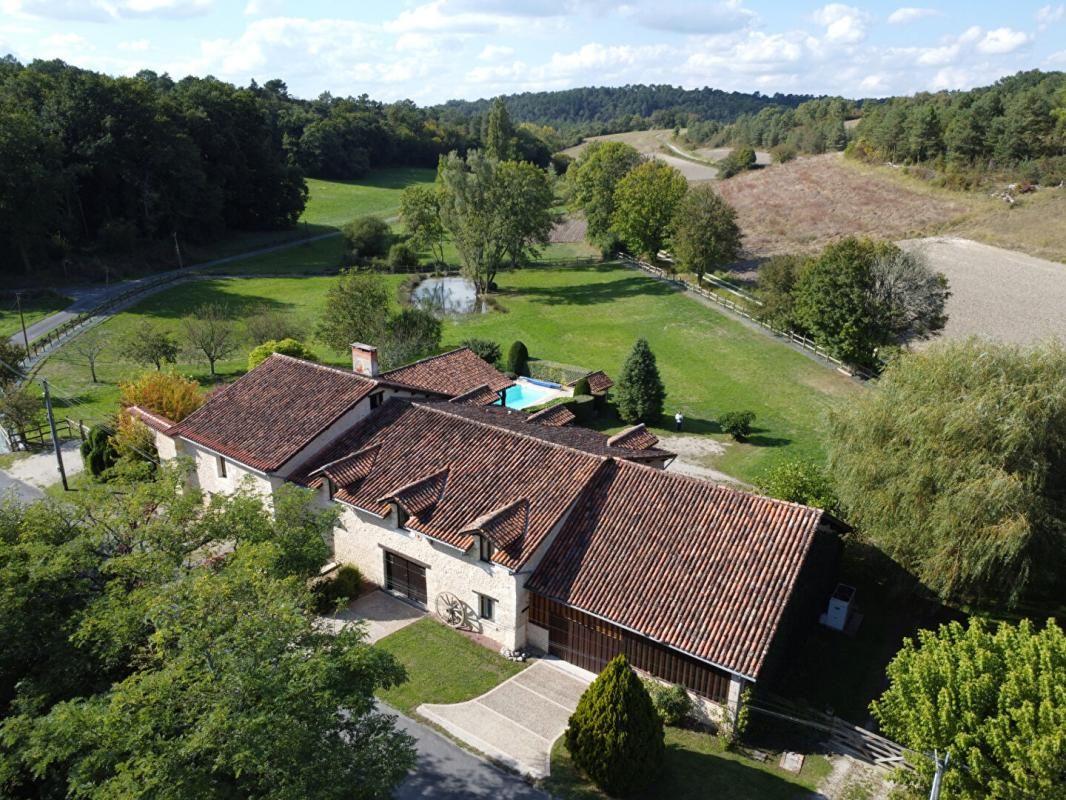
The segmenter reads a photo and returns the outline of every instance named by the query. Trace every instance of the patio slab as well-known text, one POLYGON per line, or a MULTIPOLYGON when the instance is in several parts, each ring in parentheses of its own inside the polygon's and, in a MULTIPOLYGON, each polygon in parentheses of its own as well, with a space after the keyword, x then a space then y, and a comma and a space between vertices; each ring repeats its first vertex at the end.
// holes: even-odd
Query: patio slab
POLYGON ((550 769, 550 752, 553 743, 564 731, 581 695, 590 681, 581 675, 561 668, 549 660, 538 660, 529 667, 478 698, 459 704, 422 704, 417 711, 453 735, 500 762, 534 778, 547 777, 550 769))
POLYGON ((401 600, 382 590, 378 589, 361 596, 344 610, 321 618, 324 624, 337 633, 356 621, 362 621, 366 624, 369 643, 373 643, 421 619, 427 612, 401 600))

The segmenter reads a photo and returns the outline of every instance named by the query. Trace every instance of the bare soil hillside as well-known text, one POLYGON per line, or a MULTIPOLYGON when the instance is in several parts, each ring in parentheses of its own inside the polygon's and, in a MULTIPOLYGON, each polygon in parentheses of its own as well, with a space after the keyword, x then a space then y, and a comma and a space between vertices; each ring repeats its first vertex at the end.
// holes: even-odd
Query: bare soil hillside
POLYGON ((844 163, 841 153, 804 158, 741 174, 717 184, 718 190, 737 209, 740 224, 745 236, 744 248, 753 258, 792 252, 814 252, 838 237, 853 235, 892 239, 908 238, 941 230, 944 226, 967 218, 975 210, 965 194, 953 199, 942 193, 920 192, 888 177, 852 169, 844 163))

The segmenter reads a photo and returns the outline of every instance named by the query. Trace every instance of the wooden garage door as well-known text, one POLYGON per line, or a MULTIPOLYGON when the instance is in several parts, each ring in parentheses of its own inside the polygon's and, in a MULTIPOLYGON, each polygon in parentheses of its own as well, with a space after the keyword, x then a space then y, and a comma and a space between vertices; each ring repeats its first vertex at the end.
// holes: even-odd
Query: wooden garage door
POLYGON ((391 552, 385 551, 385 562, 386 588, 404 596, 424 606, 427 602, 427 589, 425 571, 425 567, 391 552))

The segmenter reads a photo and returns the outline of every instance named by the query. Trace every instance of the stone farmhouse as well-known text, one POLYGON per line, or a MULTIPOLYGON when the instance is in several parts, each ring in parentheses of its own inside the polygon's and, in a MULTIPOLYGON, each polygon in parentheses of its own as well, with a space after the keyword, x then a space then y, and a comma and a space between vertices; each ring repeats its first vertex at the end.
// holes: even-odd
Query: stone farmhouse
POLYGON ((177 424, 135 407, 130 410, 154 430, 161 458, 188 457, 192 465, 191 482, 208 494, 226 493, 249 483, 267 500, 285 482, 311 488, 321 504, 337 504, 342 512, 331 539, 335 562, 354 564, 377 585, 431 611, 446 603, 461 610, 464 624, 508 648, 547 652, 594 672, 621 651, 637 669, 687 688, 712 715, 736 708, 744 685, 773 677, 793 639, 806 633, 829 594, 843 525, 819 510, 756 495, 664 470, 673 457, 642 424, 610 437, 575 425, 569 409, 554 407, 533 415, 497 405, 512 381, 465 348, 379 374, 374 347, 353 344, 353 372, 275 354, 234 383, 215 392, 199 410, 177 424))

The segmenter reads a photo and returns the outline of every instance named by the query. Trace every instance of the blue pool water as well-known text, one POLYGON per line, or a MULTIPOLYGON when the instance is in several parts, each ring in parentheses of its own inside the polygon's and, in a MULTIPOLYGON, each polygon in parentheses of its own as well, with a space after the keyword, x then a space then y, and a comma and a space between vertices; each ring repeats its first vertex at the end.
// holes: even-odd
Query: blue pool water
POLYGON ((507 389, 505 394, 507 407, 519 409, 540 404, 545 402, 552 398, 553 394, 552 390, 526 382, 519 382, 507 389))

